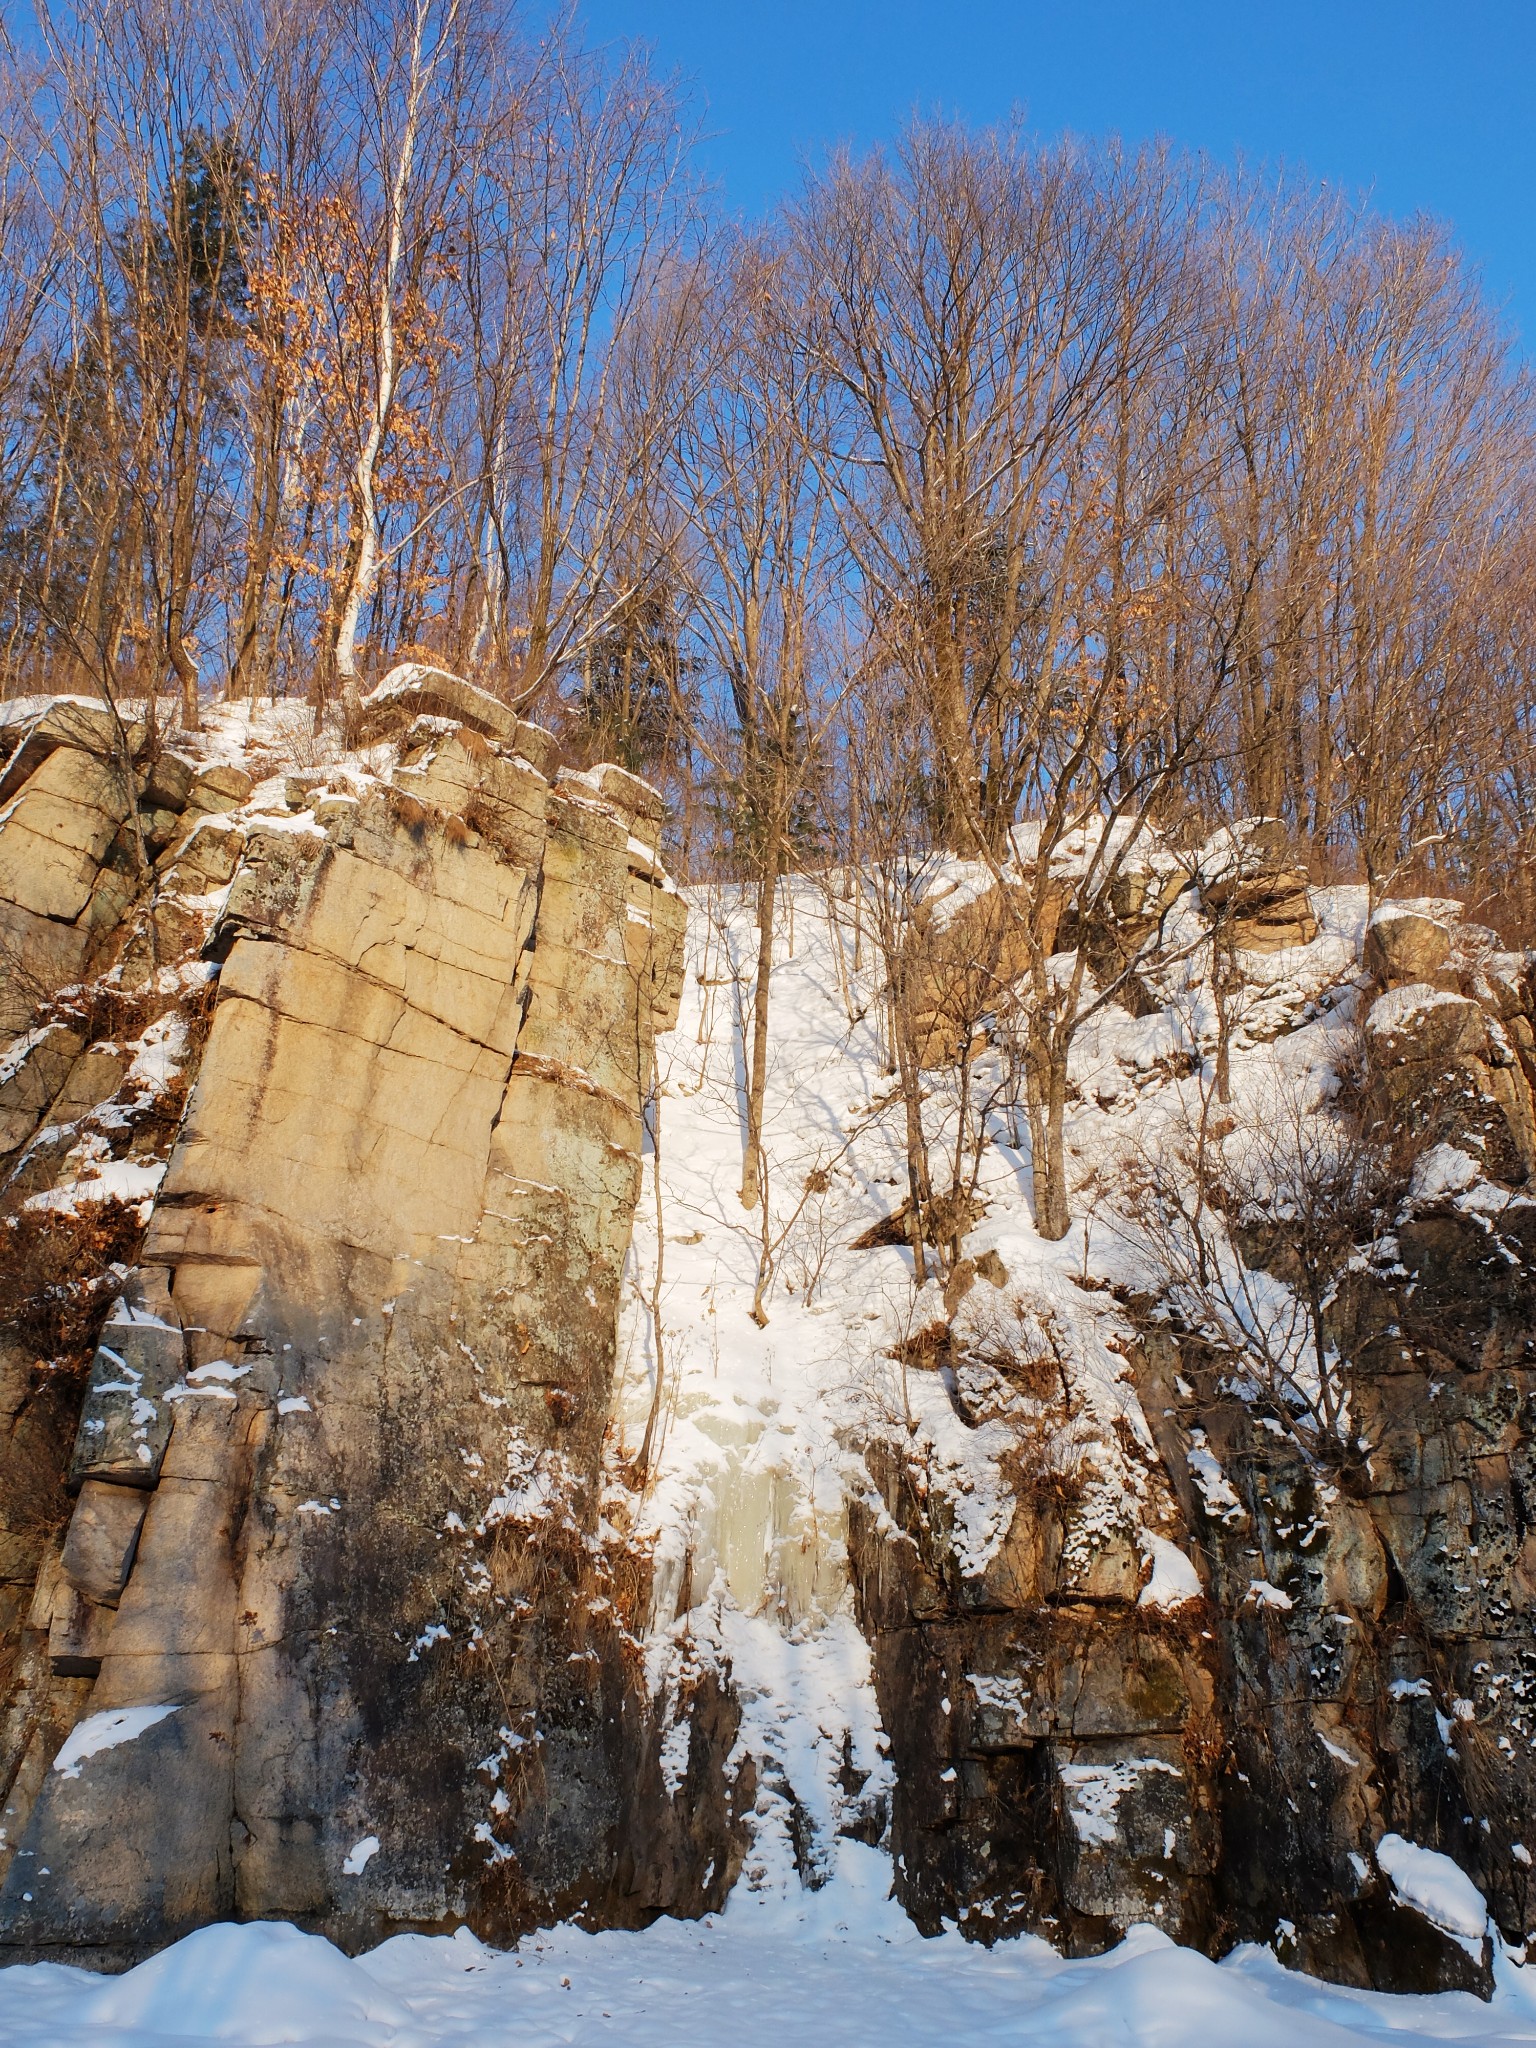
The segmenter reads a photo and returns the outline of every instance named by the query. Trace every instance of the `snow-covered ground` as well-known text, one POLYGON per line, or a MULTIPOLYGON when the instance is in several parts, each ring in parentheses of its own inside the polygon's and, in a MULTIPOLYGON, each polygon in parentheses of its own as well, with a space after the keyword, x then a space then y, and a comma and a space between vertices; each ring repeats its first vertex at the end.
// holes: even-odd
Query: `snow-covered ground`
POLYGON ((1536 2044, 1536 1988, 1506 1965, 1491 2006, 1461 1992, 1405 1999, 1332 1987, 1284 1970, 1266 1950, 1243 1948, 1218 1965, 1144 1927, 1103 1958, 1069 1962, 1028 1936, 983 1950, 952 1932, 924 1941, 884 1895, 886 1872, 880 1852, 843 1845, 838 1873, 823 1890, 780 1902, 738 1892, 725 1914, 697 1924, 662 1921, 645 1932, 590 1935, 569 1926, 528 1938, 511 1954, 484 1949, 466 1930, 452 1937, 400 1936, 353 1962, 322 1940, 280 1924, 209 1927, 118 1979, 47 1963, 0 1972, 0 2039, 10 2048, 150 2048, 158 2042, 311 2043, 338 2048, 533 2048, 612 2043, 627 2048, 742 2048, 1008 2042, 1044 2048, 1339 2048, 1366 2042, 1536 2044))

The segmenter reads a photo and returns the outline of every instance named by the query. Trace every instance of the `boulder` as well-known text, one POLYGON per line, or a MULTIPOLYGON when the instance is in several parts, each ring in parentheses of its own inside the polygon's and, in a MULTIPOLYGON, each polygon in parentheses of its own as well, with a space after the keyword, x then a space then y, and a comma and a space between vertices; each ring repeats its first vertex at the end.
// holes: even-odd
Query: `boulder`
POLYGON ((1377 907, 1367 927, 1363 953, 1363 966, 1387 988, 1411 984, 1438 985, 1437 980, 1449 962, 1454 942, 1453 921, 1459 914, 1459 904, 1438 904, 1385 903, 1377 907))
POLYGON ((424 714, 448 719, 516 749, 521 721, 514 710, 486 690, 446 671, 418 663, 404 663, 391 670, 377 687, 361 700, 360 736, 367 741, 403 733, 416 718, 424 714))
POLYGON ((602 764, 583 773, 563 768, 556 777, 556 787, 578 794, 588 792, 623 812, 632 822, 654 827, 665 817, 665 802, 652 784, 614 764, 602 764))
POLYGON ((1488 1023, 1482 1007, 1471 999, 1422 982, 1399 985, 1376 999, 1367 1014, 1366 1029, 1374 1067, 1384 1074, 1429 1068, 1440 1071, 1468 1058, 1480 1058, 1488 1051, 1488 1023))
POLYGON ((198 771, 198 763, 189 756, 166 749, 159 752, 145 770, 140 802, 147 808, 179 813, 186 808, 198 771))
POLYGON ((56 1125, 73 1124, 110 1098, 116 1091, 130 1062, 130 1052, 117 1044, 95 1044, 74 1061, 49 1109, 49 1121, 56 1125))
POLYGON ((140 1270, 132 1299, 120 1298, 104 1323, 90 1370, 70 1472, 72 1488, 96 1479, 121 1487, 154 1487, 170 1438, 175 1411, 167 1396, 181 1379, 186 1360, 185 1339, 162 1276, 140 1270))
POLYGON ((254 779, 236 764, 227 762, 215 762, 198 768, 192 778, 185 805, 187 811, 193 813, 219 814, 239 808, 249 797, 254 786, 254 779))
POLYGON ((95 1677, 99 1672, 116 1617, 115 1611, 88 1598, 62 1576, 55 1592, 49 1627, 48 1652, 52 1671, 58 1677, 95 1677))
POLYGON ((329 776, 323 772, 304 772, 288 775, 284 781, 284 801, 289 811, 302 812, 310 808, 317 794, 329 788, 329 776))
POLYGON ((0 1058, 0 1159, 17 1151, 31 1136, 68 1075, 84 1044, 83 1036, 72 1027, 57 1021, 28 1034, 0 1058))
MULTIPOLYGON (((1010 988, 1028 971, 1031 955, 1027 922, 1036 915, 1032 885, 1011 883, 1003 887, 989 886, 951 909, 944 899, 918 905, 906 947, 919 1061, 926 1067, 954 1063, 965 1051, 978 1052, 986 1042, 980 1032, 983 1021, 1008 999, 1010 988)), ((1048 954, 1071 936, 1061 930, 1068 895, 1064 884, 1054 882, 1045 890, 1038 914, 1039 941, 1048 954)))
POLYGON ((83 1596, 103 1608, 117 1608, 132 1567, 148 1499, 145 1489, 89 1479, 82 1484, 60 1558, 63 1578, 83 1596))
POLYGON ((1310 899, 1308 876, 1290 857, 1290 834, 1283 820, 1262 817, 1236 821, 1213 834, 1192 858, 1203 910, 1223 927, 1228 944, 1236 951, 1267 953, 1311 943, 1319 930, 1310 899))
POLYGON ((1155 920, 1165 913, 1190 884, 1190 875, 1180 867, 1160 868, 1138 866, 1121 869, 1113 878, 1108 892, 1107 907, 1110 916, 1116 920, 1155 920))
POLYGON ((245 832, 217 815, 200 818, 190 833, 175 846, 164 867, 162 879, 165 886, 189 896, 202 896, 230 881, 234 874, 244 847, 245 832))
POLYGON ((128 813, 131 798, 117 765, 70 747, 52 750, 0 813, 0 898, 34 915, 72 924, 86 908, 104 858, 128 813))
POLYGON ((142 726, 129 722, 121 734, 111 707, 101 699, 79 696, 17 699, 0 706, 0 806, 10 801, 55 749, 66 748, 106 761, 118 761, 125 737, 131 750, 142 734, 142 726))
POLYGON ((1254 873, 1229 873, 1202 885, 1202 905, 1210 916, 1222 922, 1233 950, 1264 953, 1310 944, 1317 935, 1318 923, 1312 907, 1307 875, 1304 870, 1286 868, 1254 873))
MULTIPOLYGON (((94 949, 106 938, 133 894, 132 855, 122 831, 133 798, 129 780, 113 754, 105 758, 66 742, 56 733, 46 751, 22 748, 32 769, 0 809, 0 1038, 24 1030, 61 986, 80 977, 94 949)), ((80 706, 66 699, 67 727, 73 733, 80 706)))

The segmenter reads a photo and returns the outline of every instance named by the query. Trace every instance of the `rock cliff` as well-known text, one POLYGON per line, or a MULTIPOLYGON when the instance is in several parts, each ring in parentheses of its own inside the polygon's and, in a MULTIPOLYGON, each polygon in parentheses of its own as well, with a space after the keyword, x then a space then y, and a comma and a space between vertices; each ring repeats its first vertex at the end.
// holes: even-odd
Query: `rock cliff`
MULTIPOLYGON (((701 890, 690 920, 658 860, 659 800, 620 769, 555 770, 548 738, 456 678, 405 668, 366 703, 362 751, 306 765, 248 727, 182 751, 86 700, 0 706, 0 1231, 0 1939, 7 1953, 121 1964, 212 1918, 287 1917, 358 1949, 397 1929, 470 1926, 495 1941, 563 1915, 619 1926, 718 1908, 731 1890, 834 1882, 846 1853, 875 1854, 919 1927, 955 1921, 980 1940, 1027 1928, 1086 1953, 1144 1920, 1215 1954, 1253 1938, 1302 1968, 1384 1988, 1488 1987, 1492 1941, 1526 1939, 1536 1793, 1536 1284, 1536 1034, 1531 967, 1449 905, 1313 890, 1270 820, 1124 876, 1099 925, 1059 936, 1134 982, 1080 1039, 1070 1082, 1077 1235, 1057 1248, 1034 1237, 1009 1113, 996 1110, 958 1261, 914 1295, 877 977, 849 942, 850 894, 791 883, 769 1100, 772 1230, 760 1234, 736 1202, 739 994, 757 945, 744 899, 701 890), (1211 1092, 1219 1036, 1233 1101, 1211 1092)), ((1005 1024, 968 984, 981 951, 1007 952, 1007 906, 964 874, 949 918, 936 892, 915 930, 942 972, 919 1023, 939 1148, 980 1102, 1006 1103, 1005 1024)))
POLYGON ((597 1533, 618 1292, 640 1172, 641 1116, 654 1032, 675 1014, 684 908, 657 863, 655 794, 618 769, 546 777, 547 741, 465 687, 404 673, 369 708, 397 737, 390 773, 299 777, 287 808, 251 806, 248 772, 164 755, 134 775, 98 707, 50 704, 19 720, 0 835, 8 929, 46 973, 45 1016, 10 1052, 3 1085, 13 1184, 29 1193, 11 1229, 114 1218, 119 1256, 93 1290, 114 1295, 81 1385, 13 1330, 5 1347, 11 1690, 4 1937, 14 1950, 123 1958, 221 1915, 297 1917, 355 1945, 391 1928, 467 1918, 501 1933, 609 1892, 608 1917, 626 1913, 616 1837, 643 1844, 644 1750, 625 1653, 624 1585, 597 1533), (148 1150, 120 1077, 153 1062, 156 1044, 184 1107, 148 1150), (68 1407, 79 1422, 61 1472, 74 1507, 52 1543, 33 1468, 59 1456, 68 1407), (104 1003, 131 1017, 136 1049, 92 1036, 104 1003), (67 1767, 45 1768, 73 1723, 67 1767))

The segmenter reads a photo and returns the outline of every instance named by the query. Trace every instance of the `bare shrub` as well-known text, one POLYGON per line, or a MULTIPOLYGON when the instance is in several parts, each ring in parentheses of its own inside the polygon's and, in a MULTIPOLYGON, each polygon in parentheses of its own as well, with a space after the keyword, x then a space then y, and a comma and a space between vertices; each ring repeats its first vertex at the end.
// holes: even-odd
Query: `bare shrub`
POLYGON ((137 1206, 113 1199, 70 1210, 25 1208, 0 1224, 0 1336, 10 1337, 49 1371, 81 1371, 89 1360, 101 1322, 138 1251, 144 1225, 137 1206))
POLYGON ((1239 1380, 1276 1410, 1305 1448, 1328 1463, 1344 1467, 1359 1462, 1349 1414, 1347 1372, 1331 1331, 1330 1314, 1340 1281, 1353 1259, 1388 1228, 1410 1171, 1400 1145, 1370 1122, 1347 1090, 1325 1105, 1291 1082, 1249 1116, 1211 1118, 1203 1098, 1198 1118, 1186 1117, 1152 1149, 1145 1144, 1122 1158, 1114 1221, 1142 1269, 1143 1284, 1160 1309, 1232 1360, 1239 1380))
POLYGON ((1016 1497, 1065 1512, 1082 1498, 1096 1432, 1073 1388, 1070 1364, 1074 1349, 1055 1306, 1017 1288, 1006 1294, 995 1292, 970 1314, 968 1331, 952 1357, 956 1409, 975 1426, 991 1420, 1004 1423, 1014 1441, 1001 1464, 1016 1497))

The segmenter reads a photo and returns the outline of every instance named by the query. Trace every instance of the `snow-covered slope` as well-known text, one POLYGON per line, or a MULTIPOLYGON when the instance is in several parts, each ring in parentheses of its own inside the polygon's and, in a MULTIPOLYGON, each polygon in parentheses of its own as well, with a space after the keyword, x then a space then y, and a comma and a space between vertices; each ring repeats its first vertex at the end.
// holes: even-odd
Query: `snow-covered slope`
MULTIPOLYGON (((683 1675, 703 1658, 727 1666, 748 1707, 741 1738, 765 1778, 749 1885, 777 1889, 836 1860, 838 1830, 889 1795, 889 1769, 871 1688, 867 1645, 853 1621, 846 1544, 847 1498, 871 1488, 856 1447, 892 1435, 954 1503, 953 1541, 962 1570, 980 1579, 1007 1537, 1016 1499, 1003 1466, 1017 1439, 1009 1417, 963 1420, 945 1374, 902 1367, 904 1341, 947 1312, 936 1280, 918 1294, 907 1248, 854 1249, 854 1242, 899 1207, 906 1191, 901 1107, 881 1034, 880 973, 867 931, 856 945, 852 896, 834 882, 787 882, 773 977, 766 1115, 772 1279, 755 1322, 764 1225, 739 1199, 744 1125, 743 1022, 758 946, 751 906, 730 889, 691 892, 689 970, 678 1027, 659 1044, 660 1148, 648 1156, 619 1347, 624 1448, 635 1449, 656 1391, 658 1330, 661 1350, 660 1449, 642 1523, 656 1546, 652 1683, 679 1698, 683 1675), (848 1758, 869 1778, 853 1801, 843 1788, 848 1758)), ((1027 1140, 1005 1109, 989 1117, 978 1191, 986 1213, 964 1244, 968 1258, 1001 1260, 1008 1288, 977 1287, 959 1306, 957 1327, 980 1337, 990 1316, 1017 1342, 1019 1320, 1048 1323, 1073 1376, 1071 1438, 1056 1454, 1075 1459, 1084 1486, 1069 1543, 1117 1531, 1132 1541, 1148 1572, 1143 1601, 1173 1604, 1199 1585, 1187 1556, 1161 1532, 1177 1519, 1123 1355, 1133 1334, 1102 1282, 1138 1277, 1138 1243, 1103 1194, 1117 1164, 1192 1115, 1189 1051, 1213 1026, 1195 970, 1176 971, 1167 1009, 1138 1020, 1114 1005, 1083 1028, 1073 1055, 1069 1152, 1081 1199, 1069 1236, 1049 1244, 1032 1228, 1027 1140)), ((1314 946, 1263 960, 1234 1044, 1234 1115, 1261 1115, 1266 1097, 1294 1083, 1318 1093, 1352 1021, 1365 891, 1321 892, 1322 929, 1314 946), (1303 1024, 1327 989, 1342 999, 1303 1024)), ((924 1111, 936 1162, 954 1152, 957 1109, 938 1070, 924 1111)), ((996 1091, 996 1053, 981 1058, 974 1095, 996 1091)))

